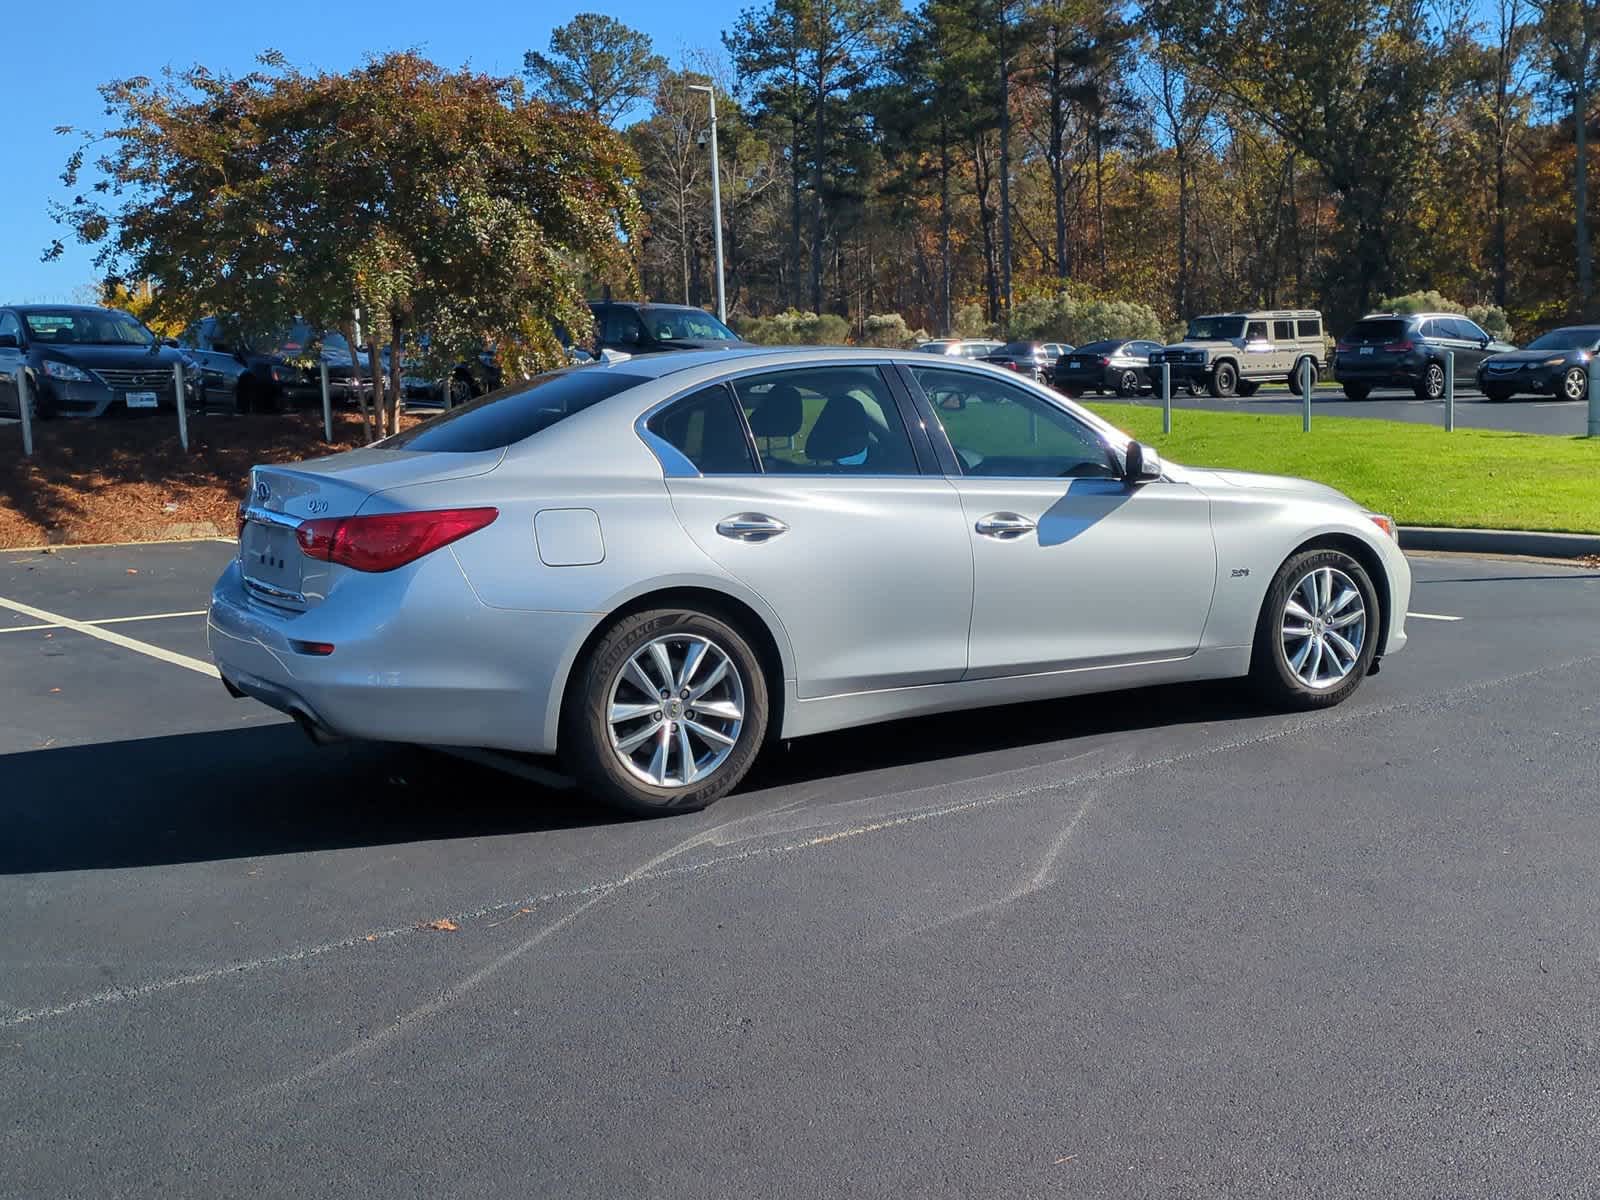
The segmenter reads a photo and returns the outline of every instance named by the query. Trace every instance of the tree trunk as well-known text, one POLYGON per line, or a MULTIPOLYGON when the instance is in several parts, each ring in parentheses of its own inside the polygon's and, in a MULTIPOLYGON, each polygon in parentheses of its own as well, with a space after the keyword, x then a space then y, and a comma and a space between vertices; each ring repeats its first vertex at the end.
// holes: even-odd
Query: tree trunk
POLYGON ((1064 284, 1069 276, 1067 255, 1066 187, 1064 164, 1064 144, 1065 134, 1063 82, 1064 68, 1059 26, 1051 26, 1052 53, 1049 77, 1048 100, 1050 111, 1049 147, 1047 157, 1051 181, 1054 216, 1054 239, 1055 273, 1064 284))
POLYGON ((390 397, 390 425, 391 433, 399 433, 399 419, 403 401, 403 372, 400 339, 398 331, 398 323, 391 322, 390 361, 388 381, 390 397))
POLYGON ((940 124, 940 221, 941 287, 940 294, 942 321, 941 329, 944 336, 951 336, 953 319, 952 300, 950 181, 951 165, 947 118, 941 113, 940 124))
POLYGON ((374 440, 372 413, 367 399, 360 385, 361 379, 358 341, 353 321, 342 321, 338 326, 351 356, 351 383, 360 415, 362 420, 364 441, 369 444, 374 440))
POLYGON ((822 74, 823 67, 819 57, 815 94, 815 113, 812 180, 813 198, 811 264, 811 289, 812 311, 822 313, 823 218, 823 177, 825 121, 825 89, 822 74))
POLYGON ((1190 195, 1189 190, 1189 167, 1186 146, 1180 138, 1175 145, 1178 171, 1179 205, 1177 240, 1177 271, 1174 297, 1176 314, 1181 319, 1187 319, 1189 304, 1189 263, 1190 253, 1188 241, 1190 195))
POLYGON ((372 400, 379 436, 387 436, 386 421, 385 389, 380 346, 375 335, 370 335, 367 349, 369 356, 369 371, 373 384, 372 400))
POLYGON ((978 201, 984 257, 985 281, 988 303, 987 313, 991 320, 998 319, 1000 308, 1000 295, 994 232, 994 211, 990 201, 992 175, 983 150, 983 136, 980 132, 974 139, 973 165, 976 197, 978 201))
POLYGON ((1577 275, 1580 315, 1587 319, 1591 313, 1592 299, 1592 254, 1587 207, 1587 124, 1589 81, 1588 67, 1593 44, 1593 19, 1589 7, 1584 5, 1581 51, 1575 73, 1573 112, 1575 129, 1575 174, 1574 193, 1577 275))
POLYGON ((1094 177, 1097 238, 1099 250, 1099 274, 1100 284, 1104 286, 1108 273, 1108 259, 1106 243, 1103 196, 1103 142, 1100 116, 1097 111, 1094 121, 1093 133, 1094 141, 1094 177))

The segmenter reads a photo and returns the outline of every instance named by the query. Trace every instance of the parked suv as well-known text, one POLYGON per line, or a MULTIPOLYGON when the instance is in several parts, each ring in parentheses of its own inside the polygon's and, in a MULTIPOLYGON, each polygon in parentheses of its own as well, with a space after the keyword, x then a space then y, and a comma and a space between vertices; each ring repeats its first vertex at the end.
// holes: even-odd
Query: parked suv
POLYGON ((612 301, 590 303, 596 326, 595 352, 607 349, 632 354, 675 350, 724 349, 749 345, 711 313, 694 306, 612 301))
POLYGON ((1448 313, 1387 314, 1365 316, 1339 340, 1334 357, 1334 376, 1350 400, 1365 400, 1375 388, 1398 387, 1411 388, 1419 399, 1436 400, 1444 397, 1447 353, 1455 355, 1455 375, 1458 380, 1472 378, 1481 362, 1490 355, 1514 351, 1517 347, 1498 341, 1466 317, 1448 313))
POLYGON ((1522 350, 1489 356, 1480 363, 1477 372, 1478 387, 1490 401, 1504 401, 1519 393, 1556 396, 1567 401, 1585 400, 1588 396, 1589 372, 1594 356, 1600 352, 1600 326, 1572 326, 1555 329, 1537 338, 1522 350))
POLYGON ((1283 381, 1296 388, 1303 363, 1309 361, 1315 373, 1322 370, 1326 350, 1321 312, 1309 310, 1275 310, 1206 315, 1191 319, 1184 340, 1150 355, 1150 364, 1157 373, 1162 362, 1169 364, 1173 384, 1204 385, 1213 397, 1252 396, 1264 382, 1283 381))

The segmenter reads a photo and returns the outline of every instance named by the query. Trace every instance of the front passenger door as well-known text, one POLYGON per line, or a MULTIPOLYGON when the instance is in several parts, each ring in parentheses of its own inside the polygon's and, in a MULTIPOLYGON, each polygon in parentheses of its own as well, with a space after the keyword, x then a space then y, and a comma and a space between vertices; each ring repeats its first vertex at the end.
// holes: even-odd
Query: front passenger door
POLYGON ((973 561, 974 587, 967 678, 980 678, 1185 657, 1198 648, 1210 608, 1217 569, 1208 498, 1188 484, 1164 479, 1130 487, 1121 480, 1118 456, 1093 427, 1025 387, 966 368, 913 366, 904 368, 920 387, 928 417, 942 429, 959 465, 955 486, 960 494, 973 561))

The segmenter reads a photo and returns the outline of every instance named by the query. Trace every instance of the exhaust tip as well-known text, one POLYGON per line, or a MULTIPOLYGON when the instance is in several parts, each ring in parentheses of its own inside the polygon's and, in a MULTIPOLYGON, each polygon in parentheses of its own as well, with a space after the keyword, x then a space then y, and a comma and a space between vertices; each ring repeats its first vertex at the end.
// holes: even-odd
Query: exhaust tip
POLYGON ((336 734, 317 723, 311 716, 302 710, 296 709, 291 714, 296 723, 314 745, 321 747, 336 743, 344 740, 340 735, 336 734))

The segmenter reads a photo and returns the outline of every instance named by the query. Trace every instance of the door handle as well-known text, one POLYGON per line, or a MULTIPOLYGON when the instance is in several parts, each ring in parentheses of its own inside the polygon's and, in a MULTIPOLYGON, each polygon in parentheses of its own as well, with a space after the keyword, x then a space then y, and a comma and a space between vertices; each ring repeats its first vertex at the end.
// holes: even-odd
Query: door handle
POLYGON ((975 525, 975 529, 978 534, 1002 540, 1012 540, 1032 531, 1036 528, 1035 522, 1020 514, 1013 512, 995 512, 980 518, 975 525))
POLYGON ((786 532, 789 527, 785 522, 762 513, 746 512, 726 517, 716 525, 716 532, 722 536, 736 540, 755 543, 765 542, 786 532))

